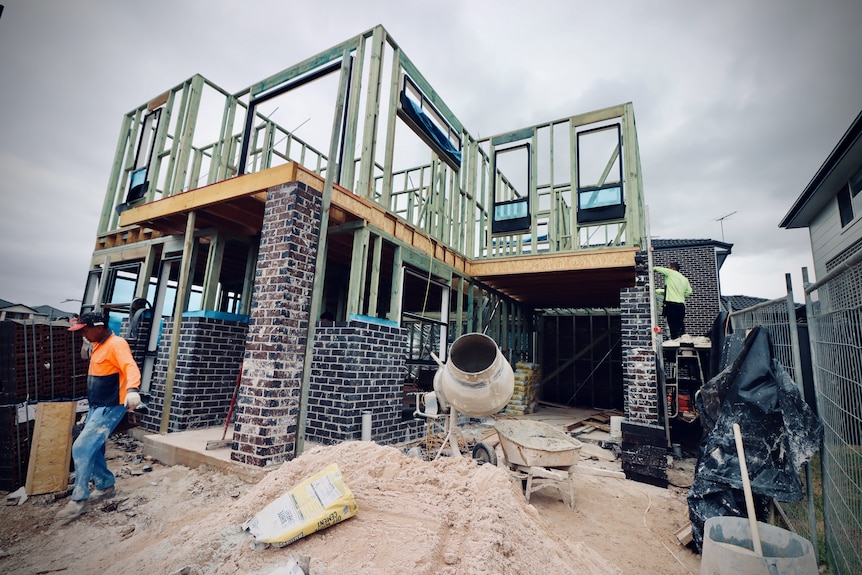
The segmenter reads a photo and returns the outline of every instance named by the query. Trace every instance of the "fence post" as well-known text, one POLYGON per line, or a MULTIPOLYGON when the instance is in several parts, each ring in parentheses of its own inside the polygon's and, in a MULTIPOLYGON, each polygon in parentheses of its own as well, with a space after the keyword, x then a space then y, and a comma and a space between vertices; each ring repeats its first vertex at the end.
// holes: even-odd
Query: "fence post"
MULTIPOLYGON (((804 388, 801 361, 801 355, 794 301, 791 274, 786 272, 785 276, 787 291, 787 298, 788 318, 795 377, 797 386, 804 400, 804 388)), ((809 538, 812 543, 815 557, 818 557, 818 536, 815 512, 813 485, 810 462, 805 462, 803 466, 805 475, 807 496, 809 525, 809 538)), ((806 319, 809 310, 806 306, 806 319)))

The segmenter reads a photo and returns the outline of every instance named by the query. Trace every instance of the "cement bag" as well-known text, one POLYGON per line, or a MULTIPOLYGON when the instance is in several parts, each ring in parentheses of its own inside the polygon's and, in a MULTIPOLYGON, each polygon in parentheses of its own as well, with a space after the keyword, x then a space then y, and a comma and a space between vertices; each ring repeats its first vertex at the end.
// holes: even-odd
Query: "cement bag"
POLYGON ((285 546, 313 533, 324 529, 355 515, 358 509, 354 496, 344 482, 338 464, 331 464, 320 472, 305 480, 289 492, 275 500, 242 525, 242 529, 250 532, 258 542, 274 544, 280 547, 285 546))

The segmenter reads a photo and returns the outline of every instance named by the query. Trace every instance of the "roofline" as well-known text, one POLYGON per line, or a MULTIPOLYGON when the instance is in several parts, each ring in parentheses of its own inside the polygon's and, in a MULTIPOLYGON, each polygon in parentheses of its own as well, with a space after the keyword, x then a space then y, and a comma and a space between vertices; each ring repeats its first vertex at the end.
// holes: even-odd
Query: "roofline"
POLYGON ((689 248, 708 247, 715 247, 722 248, 730 252, 734 244, 732 244, 716 240, 706 240, 689 243, 681 243, 688 240, 663 240, 668 242, 677 241, 682 242, 677 244, 661 246, 655 245, 652 246, 654 251, 676 250, 689 248))
POLYGON ((814 196, 828 176, 841 161, 862 133, 862 110, 854 120, 801 194, 779 224, 780 228, 788 228, 799 215, 806 205, 814 196))

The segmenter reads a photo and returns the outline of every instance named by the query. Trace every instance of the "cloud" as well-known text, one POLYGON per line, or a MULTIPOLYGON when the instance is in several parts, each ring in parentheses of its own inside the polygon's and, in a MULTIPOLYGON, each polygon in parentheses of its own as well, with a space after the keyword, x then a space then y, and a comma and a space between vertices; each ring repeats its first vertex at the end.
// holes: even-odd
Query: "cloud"
POLYGON ((0 257, 4 266, 0 297, 36 304, 78 296, 82 290, 123 114, 197 73, 232 93, 381 23, 472 134, 483 137, 625 102, 634 103, 651 234, 666 238, 722 238, 721 216, 737 212, 722 223, 725 240, 735 245, 722 273, 723 288, 768 298, 783 288, 783 275, 811 260, 806 232, 781 230, 776 226, 859 111, 859 107, 862 4, 852 0, 696 3, 679 1, 612 3, 540 0, 525 2, 496 0, 422 2, 266 1, 252 3, 152 0, 145 5, 99 0, 64 2, 10 0, 0 22, 0 158, 3 162, 0 257), (767 269, 778 279, 760 279, 767 269), (70 218, 81 224, 69 230, 70 218))

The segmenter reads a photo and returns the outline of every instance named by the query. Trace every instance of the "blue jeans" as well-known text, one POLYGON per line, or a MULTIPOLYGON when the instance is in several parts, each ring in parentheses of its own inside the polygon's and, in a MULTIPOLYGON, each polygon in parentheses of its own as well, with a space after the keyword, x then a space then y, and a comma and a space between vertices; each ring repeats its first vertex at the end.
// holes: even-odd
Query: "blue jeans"
POLYGON ((90 407, 83 429, 73 444, 72 453, 75 469, 75 481, 71 497, 73 501, 87 500, 90 495, 89 483, 92 478, 96 489, 103 490, 113 486, 116 478, 108 468, 105 459, 105 452, 107 439, 126 413, 125 405, 118 405, 109 407, 90 407))

